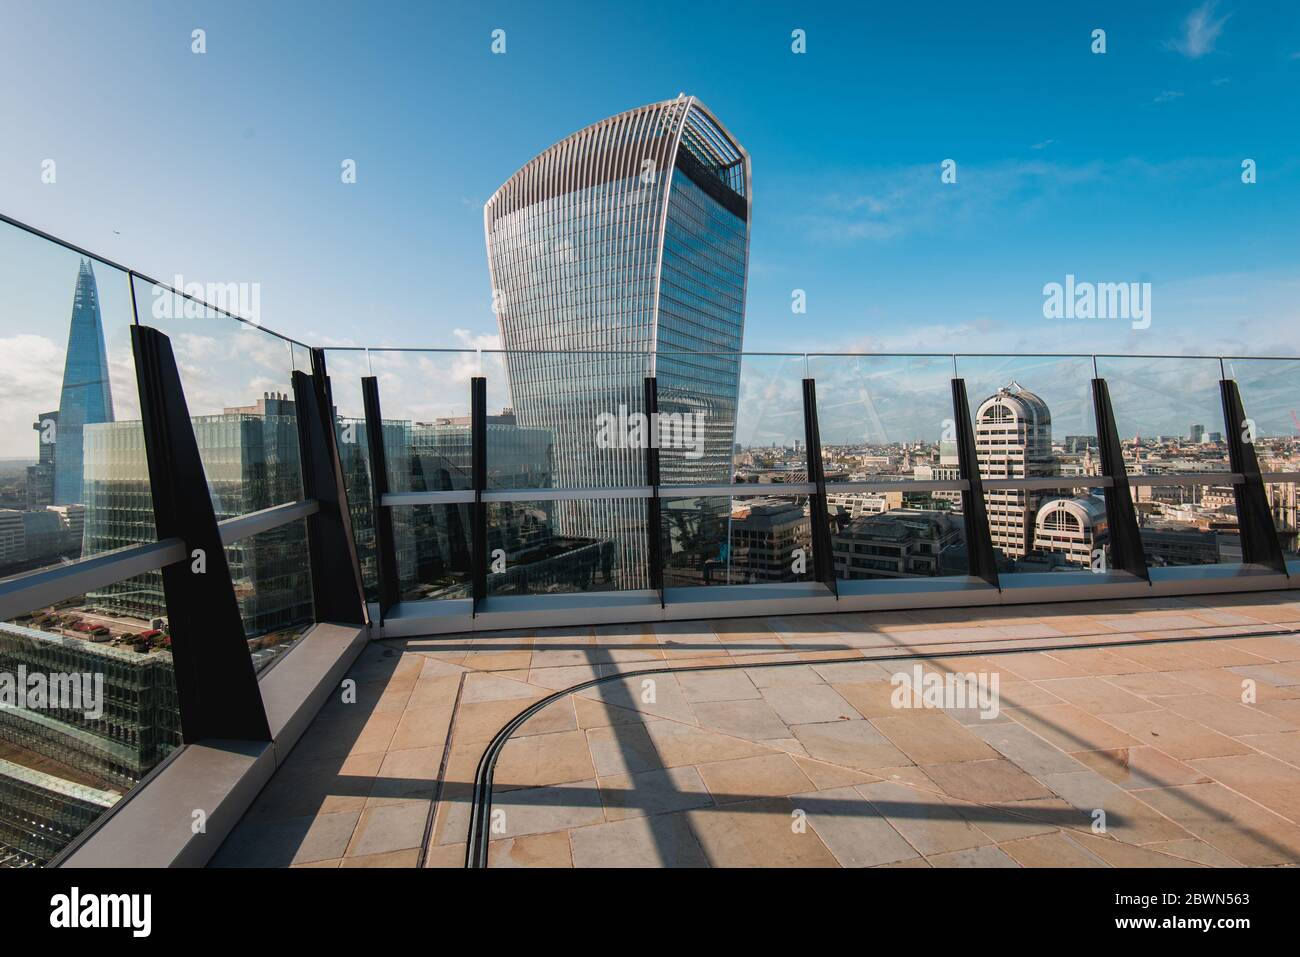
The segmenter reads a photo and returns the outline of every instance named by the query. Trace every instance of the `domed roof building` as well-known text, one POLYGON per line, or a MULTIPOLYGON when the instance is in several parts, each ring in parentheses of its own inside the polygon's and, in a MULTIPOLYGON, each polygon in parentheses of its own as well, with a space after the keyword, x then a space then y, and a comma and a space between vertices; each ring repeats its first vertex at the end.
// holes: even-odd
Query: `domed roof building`
POLYGON ((1043 502, 1039 507, 1035 520, 1033 547, 1037 552, 1054 552, 1064 555, 1071 564, 1091 565, 1093 551, 1103 546, 1109 538, 1104 500, 1092 495, 1073 498, 1053 498, 1043 502))
MULTIPOLYGON (((980 403, 975 414, 975 439, 980 475, 983 480, 1016 479, 1050 476, 1058 473, 1058 465, 1052 453, 1051 415, 1045 401, 1013 380, 980 403)), ((994 547, 1010 558, 1024 557, 1032 548, 1032 522, 1042 495, 1029 489, 986 489, 985 497, 990 533, 994 547)))

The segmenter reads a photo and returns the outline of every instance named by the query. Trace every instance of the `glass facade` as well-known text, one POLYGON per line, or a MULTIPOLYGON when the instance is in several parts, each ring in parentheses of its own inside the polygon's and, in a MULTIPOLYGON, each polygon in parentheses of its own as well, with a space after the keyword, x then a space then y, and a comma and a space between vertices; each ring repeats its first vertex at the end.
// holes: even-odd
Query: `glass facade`
POLYGON ((57 425, 61 441, 56 443, 57 454, 54 465, 54 505, 69 505, 83 502, 82 476, 82 439, 85 426, 113 421, 113 405, 104 332, 95 277, 91 261, 83 259, 80 264, 73 302, 57 425))
MULTIPOLYGON (((299 498, 298 444, 295 418, 284 410, 293 403, 278 399, 260 407, 269 411, 193 417, 191 421, 220 522, 299 498)), ((99 550, 117 549, 155 539, 143 433, 137 420, 90 426, 86 431, 88 503, 85 510, 86 537, 99 550)), ((253 639, 311 615, 310 583, 305 570, 306 540, 302 523, 284 526, 228 548, 232 574, 239 579, 240 605, 246 634, 253 639)), ((111 585, 86 596, 96 612, 149 621, 167 616, 160 571, 111 585)))
MULTIPOLYGON (((485 226, 494 305, 505 351, 501 356, 513 411, 521 428, 539 431, 549 438, 549 484, 559 488, 630 487, 646 485, 644 441, 636 439, 636 417, 644 415, 644 377, 657 376, 660 413, 685 427, 660 458, 662 483, 728 482, 735 425, 748 247, 749 164, 747 155, 700 102, 684 97, 623 113, 571 135, 524 166, 485 205, 485 226)), ((644 528, 635 529, 645 507, 633 498, 561 504, 547 513, 560 539, 614 543, 620 588, 645 587, 648 551, 644 528)))

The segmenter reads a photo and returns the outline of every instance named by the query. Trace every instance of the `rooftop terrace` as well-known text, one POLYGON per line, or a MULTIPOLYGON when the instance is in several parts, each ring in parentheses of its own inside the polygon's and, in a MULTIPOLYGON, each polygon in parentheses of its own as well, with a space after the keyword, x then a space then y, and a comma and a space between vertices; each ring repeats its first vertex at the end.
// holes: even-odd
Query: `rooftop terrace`
POLYGON ((1300 863, 1300 592, 1261 595, 1023 607, 1012 610, 945 609, 550 629, 381 641, 368 646, 347 675, 357 684, 355 705, 335 694, 213 859, 213 866, 302 867, 750 867, 757 866, 1058 867, 1227 867, 1300 863), (1000 708, 897 708, 890 677, 916 669, 940 675, 973 672, 998 677, 1000 708))
POLYGON ((32 296, 52 302, 94 282, 105 348, 95 388, 115 387, 122 416, 69 433, 50 396, 34 395, 19 439, 32 459, 1 471, 0 583, 0 672, 105 672, 106 712, 39 705, 3 710, 0 731, 0 863, 58 866, 388 866, 1288 864, 1300 849, 1300 603, 1300 492, 1300 358, 1202 356, 677 354, 311 347, 1 216, 0 259, 19 282, 67 277, 32 296), (581 390, 609 404, 593 422, 551 429, 535 407, 581 390), (59 445, 83 440, 79 503, 58 502, 59 445), (689 411, 693 427, 668 443, 632 441, 640 424, 689 411), (902 696, 892 678, 959 674, 936 698, 902 696), (679 367, 695 364, 736 391, 691 393, 679 367), (72 800, 91 773, 113 780, 98 802, 72 800), (266 427, 228 430, 206 418, 227 408, 266 427), (752 502, 780 503, 781 523, 745 520, 752 502))

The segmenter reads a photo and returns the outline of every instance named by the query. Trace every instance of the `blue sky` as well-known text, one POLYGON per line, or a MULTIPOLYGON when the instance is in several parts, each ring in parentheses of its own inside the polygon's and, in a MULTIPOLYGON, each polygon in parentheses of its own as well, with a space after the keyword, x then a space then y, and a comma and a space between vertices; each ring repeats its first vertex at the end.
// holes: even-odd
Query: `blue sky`
MULTIPOLYGON (((0 16, 0 210, 162 279, 261 283, 262 322, 308 342, 415 346, 488 345, 495 335, 482 231, 482 203, 518 167, 554 141, 604 116, 684 91, 706 101, 753 155, 754 210, 745 348, 755 350, 1232 352, 1297 354, 1300 344, 1300 131, 1300 6, 1286 2, 817 4, 581 3, 94 3, 9 0, 0 16), (1123 321, 1044 319, 1042 287, 1069 274, 1088 281, 1152 283, 1152 326, 1142 331, 1123 321), (807 315, 790 313, 792 289, 807 291, 807 315), (340 183, 340 162, 356 159, 358 183, 340 183), (1242 159, 1257 161, 1258 183, 1241 183, 1242 159), (940 162, 957 161, 957 183, 940 183, 940 162), (492 29, 506 30, 507 53, 490 53, 492 29), (191 53, 192 29, 206 30, 207 54, 191 53), (1107 53, 1090 52, 1092 29, 1106 30, 1107 53), (806 30, 807 53, 791 53, 791 30, 806 30), (57 161, 57 183, 41 183, 41 162, 57 161)), ((14 282, 35 282, 28 265, 10 259, 0 290, 0 340, 31 324, 32 307, 16 308, 14 282)), ((73 276, 48 275, 54 325, 66 324, 73 276)))

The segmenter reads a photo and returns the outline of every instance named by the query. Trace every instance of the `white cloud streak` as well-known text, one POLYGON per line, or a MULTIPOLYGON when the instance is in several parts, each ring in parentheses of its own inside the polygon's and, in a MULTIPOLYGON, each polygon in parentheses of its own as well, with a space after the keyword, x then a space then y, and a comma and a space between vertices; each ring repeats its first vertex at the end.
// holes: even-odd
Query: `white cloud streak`
POLYGON ((1214 51, 1215 45, 1230 14, 1216 19, 1214 13, 1217 5, 1215 0, 1209 0, 1189 13, 1183 23, 1181 35, 1168 42, 1167 46, 1192 59, 1198 59, 1214 51))

